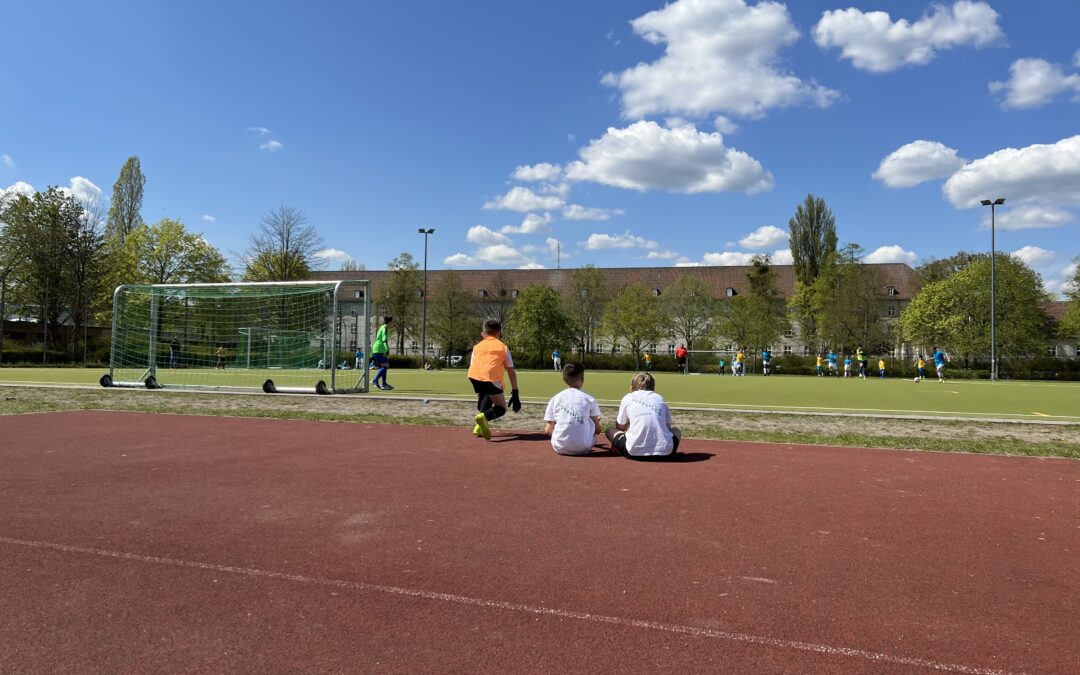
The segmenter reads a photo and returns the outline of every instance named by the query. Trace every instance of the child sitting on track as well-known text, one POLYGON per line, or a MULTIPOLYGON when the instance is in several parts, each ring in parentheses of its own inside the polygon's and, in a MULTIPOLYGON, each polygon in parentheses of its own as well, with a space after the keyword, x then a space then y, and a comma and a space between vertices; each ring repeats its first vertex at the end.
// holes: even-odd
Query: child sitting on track
POLYGON ((595 444, 595 435, 602 433, 600 422, 600 409, 596 399, 582 390, 585 370, 584 365, 580 363, 570 363, 563 367, 562 376, 567 388, 554 396, 549 402, 545 411, 544 419, 546 423, 545 433, 551 437, 552 446, 556 453, 562 455, 587 455, 595 444))
POLYGON ((644 459, 668 457, 677 451, 681 436, 680 430, 673 426, 670 411, 663 397, 655 392, 655 380, 650 373, 638 373, 632 379, 630 393, 623 397, 617 414, 615 426, 608 429, 605 434, 613 449, 628 459, 644 459))
POLYGON ((474 434, 490 441, 491 435, 488 423, 504 415, 507 409, 507 402, 504 395, 503 374, 509 375, 512 390, 509 405, 515 413, 519 412, 521 407, 515 369, 509 348, 500 340, 502 334, 500 321, 489 320, 485 322, 481 341, 473 347, 468 377, 478 398, 477 408, 480 412, 475 417, 474 434))

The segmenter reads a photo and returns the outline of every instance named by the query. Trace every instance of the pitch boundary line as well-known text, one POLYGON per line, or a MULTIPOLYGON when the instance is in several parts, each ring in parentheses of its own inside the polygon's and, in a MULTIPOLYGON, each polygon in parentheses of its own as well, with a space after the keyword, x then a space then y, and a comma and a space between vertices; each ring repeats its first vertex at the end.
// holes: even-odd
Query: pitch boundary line
POLYGON ((0 543, 21 547, 81 554, 167 566, 206 570, 245 576, 275 579, 304 584, 335 587, 366 592, 403 596, 496 610, 606 624, 784 649, 839 656, 892 665, 923 667, 939 671, 978 675, 1005 675, 1006 671, 899 656, 853 648, 827 645, 660 622, 546 607, 394 586, 303 575, 140 554, 39 541, 25 540, 0 536, 0 543))

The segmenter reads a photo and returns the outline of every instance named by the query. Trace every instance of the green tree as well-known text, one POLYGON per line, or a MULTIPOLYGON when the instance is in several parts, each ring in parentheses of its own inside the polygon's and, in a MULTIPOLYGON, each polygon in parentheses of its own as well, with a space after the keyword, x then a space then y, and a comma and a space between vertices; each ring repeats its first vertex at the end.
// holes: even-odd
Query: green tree
POLYGON ((473 343, 480 332, 480 321, 476 314, 472 296, 464 288, 459 275, 455 272, 449 271, 443 275, 441 283, 429 294, 428 303, 429 333, 432 339, 440 344, 445 356, 461 354, 473 343))
POLYGON ((803 203, 797 206, 795 216, 789 220, 789 241, 796 281, 795 292, 789 304, 797 317, 806 343, 818 342, 818 306, 822 300, 814 287, 819 277, 835 263, 835 256, 838 242, 834 214, 822 198, 808 194, 803 203))
POLYGON ((746 273, 749 289, 746 303, 751 314, 750 331, 741 345, 756 350, 760 350, 777 343, 790 326, 785 305, 775 285, 775 272, 767 255, 755 255, 746 273))
POLYGON ((659 301, 645 285, 638 283, 634 283, 626 286, 618 292, 606 306, 602 320, 603 333, 626 344, 638 363, 645 348, 658 342, 664 335, 664 320, 661 314, 659 301))
POLYGON ((609 290, 605 286, 602 273, 592 264, 572 271, 570 280, 562 295, 562 308, 568 322, 568 338, 575 349, 580 355, 594 351, 598 328, 601 324, 605 306, 610 296, 609 290))
POLYGON ((136 155, 127 159, 113 187, 113 196, 109 210, 105 233, 108 238, 117 237, 122 242, 136 227, 142 224, 141 209, 146 179, 141 170, 141 163, 136 155))
POLYGON ((1059 336, 1066 338, 1080 338, 1080 256, 1073 259, 1073 275, 1065 290, 1065 294, 1069 301, 1065 314, 1058 327, 1059 336))
POLYGON ((886 318, 886 304, 889 298, 885 293, 884 283, 878 270, 862 263, 863 249, 853 244, 845 247, 839 256, 837 264, 820 277, 816 285, 821 302, 819 306, 819 332, 822 339, 833 347, 848 351, 859 346, 871 353, 883 353, 891 349, 895 341, 895 335, 886 318))
POLYGON ((953 255, 943 259, 929 258, 916 268, 920 281, 925 284, 941 281, 964 269, 972 263, 978 260, 989 260, 989 255, 985 253, 980 253, 961 251, 953 255))
POLYGON ((397 353, 404 353, 405 347, 406 335, 418 333, 420 303, 423 290, 423 281, 419 266, 409 252, 404 252, 389 262, 388 268, 392 271, 391 279, 385 290, 384 306, 387 313, 395 318, 393 325, 396 330, 397 353))
POLYGON ((515 349, 524 354, 536 355, 539 363, 543 363, 545 356, 557 348, 561 348, 566 340, 567 319, 561 308, 561 300, 558 293, 548 285, 539 284, 528 287, 519 294, 517 300, 511 309, 506 327, 507 337, 515 349))
POLYGON ((497 270, 492 278, 491 288, 483 289, 487 291, 487 296, 477 298, 476 310, 478 314, 486 319, 496 320, 502 324, 507 324, 515 300, 512 286, 513 284, 510 274, 505 270, 497 270))
POLYGON ((125 245, 133 251, 140 280, 146 283, 159 284, 194 283, 208 283, 229 281, 229 272, 227 262, 220 252, 199 234, 188 232, 181 221, 165 218, 150 226, 142 225, 131 232, 125 245))
POLYGON ((682 340, 688 349, 694 349, 700 340, 711 333, 716 312, 716 302, 708 285, 700 277, 687 275, 679 276, 676 281, 665 289, 661 299, 663 311, 669 322, 673 336, 678 340, 682 340))
MULTIPOLYGON (((925 285, 901 314, 899 323, 903 339, 918 346, 942 346, 964 358, 965 363, 990 354, 990 306, 988 290, 990 286, 990 261, 979 259, 943 280, 925 285)), ((1047 299, 1040 276, 1017 258, 999 252, 996 263, 996 319, 997 353, 1002 357, 1037 354, 1045 347, 1045 317, 1043 306, 1047 299)))
POLYGON ((282 206, 263 215, 256 232, 249 237, 249 246, 244 256, 245 266, 244 280, 249 281, 293 281, 310 279, 315 265, 315 254, 321 246, 321 240, 315 228, 310 225, 302 211, 293 207, 282 206))

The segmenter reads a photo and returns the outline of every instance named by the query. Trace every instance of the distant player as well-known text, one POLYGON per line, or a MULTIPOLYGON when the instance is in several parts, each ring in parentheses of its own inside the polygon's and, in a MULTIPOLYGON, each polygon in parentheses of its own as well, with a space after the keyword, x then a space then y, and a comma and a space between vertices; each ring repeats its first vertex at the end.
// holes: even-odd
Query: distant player
POLYGON ((824 373, 823 358, 820 353, 816 358, 816 373, 818 377, 823 377, 824 373))
POLYGON ((718 362, 718 373, 721 377, 725 374, 726 362, 722 355, 718 362))
POLYGON ((389 364, 388 328, 393 321, 392 316, 384 316, 383 324, 379 328, 377 332, 375 341, 371 348, 372 350, 372 360, 379 369, 376 375, 372 380, 372 384, 381 390, 392 390, 393 388, 386 380, 389 364))
POLYGON ((643 357, 645 369, 647 371, 651 371, 652 355, 648 353, 643 353, 643 357))
POLYGON ((886 375, 886 366, 885 362, 882 357, 878 362, 879 374, 879 378, 884 379, 886 375))
POLYGON ((844 359, 844 378, 851 378, 851 372, 852 360, 849 354, 844 359))
POLYGON ((364 366, 364 352, 359 348, 357 348, 354 355, 355 359, 354 364, 354 369, 362 369, 364 366))
POLYGON ((170 368, 175 369, 177 366, 180 349, 180 344, 177 338, 174 337, 170 343, 170 368))
POLYGON ((561 352, 557 349, 552 352, 553 367, 555 371, 561 371, 563 366, 562 365, 561 352))
POLYGON ((676 452, 680 443, 681 433, 673 424, 669 408, 661 395, 655 392, 655 380, 650 373, 638 373, 632 379, 630 393, 623 397, 617 414, 615 426, 608 429, 605 434, 613 449, 628 459, 654 459, 669 456, 676 452))
POLYGON ((859 371, 859 377, 864 380, 868 375, 868 363, 866 355, 861 346, 859 346, 856 351, 856 355, 859 371))
POLYGON ((733 376, 745 376, 745 354, 743 350, 739 349, 734 358, 733 365, 733 376))
POLYGON ((763 371, 763 375, 766 376, 770 375, 772 354, 770 350, 764 349, 761 354, 763 371))
POLYGON ((838 366, 838 356, 835 352, 831 351, 827 354, 827 358, 830 376, 835 375, 839 377, 838 366))
POLYGON ((509 348, 501 340, 502 334, 500 321, 489 320, 484 323, 482 340, 473 347, 468 377, 478 398, 475 419, 474 433, 490 441, 491 435, 489 423, 506 414, 508 404, 516 414, 521 409, 516 372, 509 348), (509 376, 512 392, 508 403, 505 397, 503 379, 504 374, 509 376))
POLYGON ((602 433, 600 422, 600 408, 595 398, 583 391, 585 372, 584 364, 571 362, 562 369, 562 376, 567 388, 555 395, 548 403, 544 416, 546 424, 545 432, 551 439, 552 446, 556 453, 562 455, 586 455, 591 451, 596 441, 595 436, 602 433))
POLYGON ((226 353, 223 345, 219 345, 215 353, 216 355, 216 368, 221 369, 225 369, 225 357, 226 353))
POLYGON ((683 345, 679 345, 676 349, 675 356, 679 371, 683 374, 687 374, 687 359, 688 353, 686 347, 683 345))
POLYGON ((933 347, 933 357, 937 376, 940 382, 945 382, 944 371, 947 362, 952 360, 951 359, 948 354, 936 347, 933 347))
POLYGON ((915 382, 920 382, 925 376, 925 361, 922 354, 918 354, 916 361, 916 376, 914 379, 915 382))

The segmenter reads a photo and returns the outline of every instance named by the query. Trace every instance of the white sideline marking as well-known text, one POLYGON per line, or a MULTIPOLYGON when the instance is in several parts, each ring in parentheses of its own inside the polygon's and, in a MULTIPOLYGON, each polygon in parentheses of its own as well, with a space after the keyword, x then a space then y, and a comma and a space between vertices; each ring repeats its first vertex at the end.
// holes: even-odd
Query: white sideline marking
POLYGON ((851 648, 825 645, 644 620, 594 614, 590 613, 483 599, 451 594, 392 586, 309 576, 122 552, 47 542, 16 539, 0 536, 0 543, 25 547, 91 555, 148 563, 198 569, 249 576, 284 580, 300 583, 420 598, 476 607, 599 623, 707 638, 852 658, 893 665, 916 666, 940 671, 979 675, 1005 675, 1007 671, 939 662, 917 658, 897 656, 851 648))

